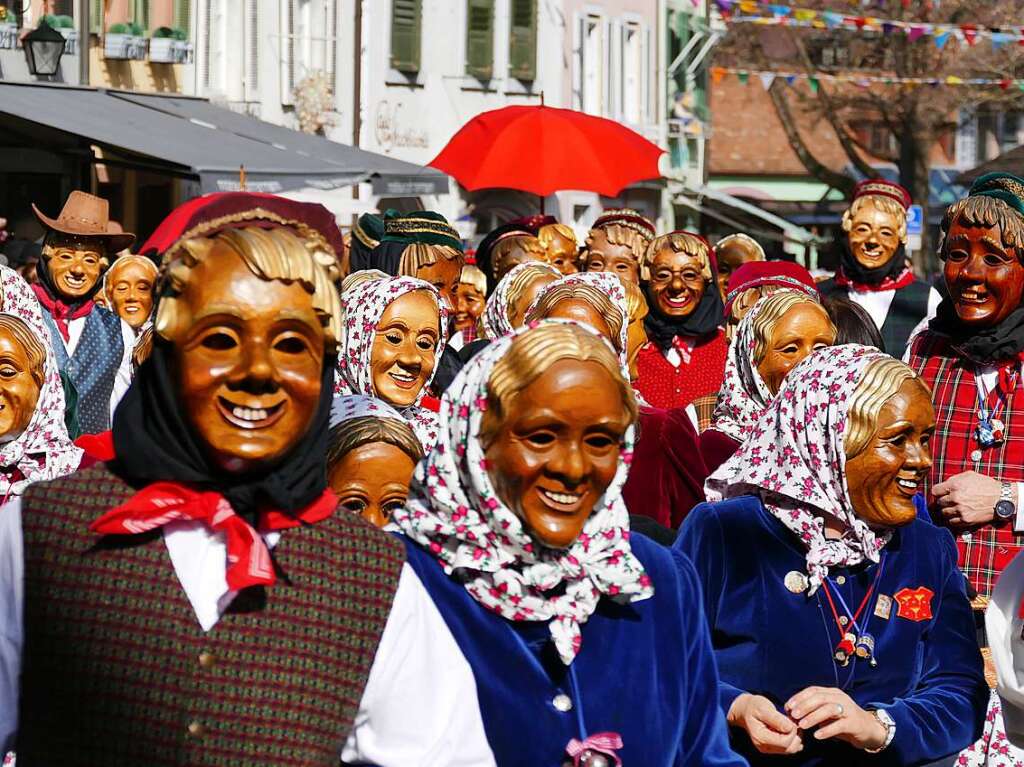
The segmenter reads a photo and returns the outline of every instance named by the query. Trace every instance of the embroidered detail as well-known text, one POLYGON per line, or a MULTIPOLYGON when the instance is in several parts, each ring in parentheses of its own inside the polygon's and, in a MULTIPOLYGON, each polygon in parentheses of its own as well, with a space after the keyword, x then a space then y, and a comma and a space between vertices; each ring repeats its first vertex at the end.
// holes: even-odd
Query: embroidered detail
POLYGON ((922 586, 914 589, 904 588, 894 594, 894 599, 897 603, 897 616, 916 622, 928 620, 932 618, 931 602, 934 592, 926 587, 922 586))

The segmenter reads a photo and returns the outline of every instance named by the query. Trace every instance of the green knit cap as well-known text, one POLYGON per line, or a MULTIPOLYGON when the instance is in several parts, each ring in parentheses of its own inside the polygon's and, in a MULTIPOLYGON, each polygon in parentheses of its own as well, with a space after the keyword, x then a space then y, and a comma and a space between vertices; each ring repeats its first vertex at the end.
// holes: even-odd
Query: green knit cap
POLYGON ((358 218, 356 223, 352 230, 353 236, 359 239, 367 249, 372 249, 378 245, 384 234, 384 221, 382 217, 371 213, 364 213, 358 218))
POLYGON ((461 251, 463 250, 462 242, 457 231, 449 224, 445 217, 435 211, 418 211, 404 215, 400 215, 393 211, 387 211, 384 217, 384 233, 380 243, 396 243, 407 245, 417 243, 448 246, 461 251))
POLYGON ((1008 173, 995 172, 986 174, 976 179, 969 192, 969 196, 985 196, 997 199, 1007 204, 1019 214, 1024 216, 1024 179, 1008 173))

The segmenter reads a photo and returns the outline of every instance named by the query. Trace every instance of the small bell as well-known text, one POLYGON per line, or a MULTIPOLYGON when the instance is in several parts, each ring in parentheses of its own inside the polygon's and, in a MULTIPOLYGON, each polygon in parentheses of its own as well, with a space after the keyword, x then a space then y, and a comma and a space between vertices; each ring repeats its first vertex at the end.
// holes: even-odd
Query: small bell
POLYGON ((855 635, 848 632, 836 647, 834 656, 837 662, 842 666, 846 666, 851 658, 855 653, 855 635))

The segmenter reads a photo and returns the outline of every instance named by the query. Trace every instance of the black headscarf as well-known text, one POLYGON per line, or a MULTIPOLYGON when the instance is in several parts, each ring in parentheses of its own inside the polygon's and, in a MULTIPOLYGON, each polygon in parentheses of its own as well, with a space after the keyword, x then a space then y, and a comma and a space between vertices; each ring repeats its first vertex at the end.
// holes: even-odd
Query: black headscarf
POLYGON ((949 337, 954 348, 961 354, 977 364, 990 365, 1016 358, 1024 349, 1024 306, 1020 306, 1010 313, 1002 322, 995 326, 978 330, 971 329, 962 322, 956 312, 952 299, 944 298, 938 307, 936 315, 928 324, 931 330, 949 337))
POLYGON ((843 240, 840 256, 840 267, 844 275, 853 282, 863 285, 876 286, 882 284, 888 278, 896 279, 907 269, 907 262, 904 244, 900 244, 889 261, 875 268, 867 268, 860 264, 852 253, 848 241, 843 240))
POLYGON ((374 262, 372 254, 384 233, 384 227, 383 218, 374 214, 366 213, 359 217, 356 224, 353 228, 350 242, 349 265, 350 272, 378 268, 374 262))
POLYGON ((230 474, 213 465, 200 440, 186 420, 176 385, 177 380, 170 343, 156 337, 150 358, 140 367, 132 384, 114 414, 112 431, 116 457, 110 468, 130 484, 137 487, 158 481, 175 481, 218 492, 225 496, 236 512, 252 524, 259 509, 266 508, 287 512, 300 510, 315 501, 327 487, 325 461, 336 358, 332 355, 325 356, 319 403, 309 431, 281 461, 271 468, 247 475, 230 474))

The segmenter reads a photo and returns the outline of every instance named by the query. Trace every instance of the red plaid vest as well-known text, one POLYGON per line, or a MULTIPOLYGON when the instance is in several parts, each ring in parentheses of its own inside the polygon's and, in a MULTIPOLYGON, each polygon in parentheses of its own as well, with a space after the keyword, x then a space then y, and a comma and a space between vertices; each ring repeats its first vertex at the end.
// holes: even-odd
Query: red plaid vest
MULTIPOLYGON (((916 338, 911 348, 910 365, 931 389, 936 412, 936 433, 932 444, 933 466, 925 488, 927 494, 933 485, 970 470, 1005 481, 1024 481, 1024 387, 1019 385, 1009 396, 1002 418, 1006 427, 1006 440, 1000 445, 983 450, 980 462, 971 461, 971 453, 979 447, 973 434, 978 424, 977 407, 977 389, 974 364, 956 353, 945 337, 926 330, 916 338)), ((957 539, 960 568, 980 595, 989 596, 1000 573, 1024 547, 1024 535, 1015 534, 1012 523, 985 526, 957 539)))

